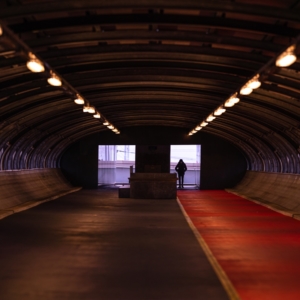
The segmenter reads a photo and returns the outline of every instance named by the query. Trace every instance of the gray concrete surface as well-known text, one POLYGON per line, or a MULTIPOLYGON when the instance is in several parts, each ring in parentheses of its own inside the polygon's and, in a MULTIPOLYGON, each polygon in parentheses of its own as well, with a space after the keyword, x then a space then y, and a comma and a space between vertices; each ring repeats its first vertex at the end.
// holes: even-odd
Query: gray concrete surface
POLYGON ((45 203, 25 211, 10 216, 0 221, 0 283, 1 299, 6 300, 65 300, 107 300, 149 300, 164 299, 181 300, 196 299, 211 300, 228 298, 218 279, 182 214, 176 200, 157 200, 119 199, 117 190, 83 190, 79 192, 67 195, 57 200, 45 203))
POLYGON ((240 183, 232 189, 227 189, 227 191, 267 207, 273 210, 296 219, 300 219, 300 174, 272 173, 253 171, 247 171, 244 177, 240 183))
POLYGON ((34 206, 40 202, 52 200, 63 195, 77 191, 82 188, 75 188, 67 181, 59 169, 46 168, 46 169, 11 170, 4 171, 0 171, 0 219, 7 211, 11 211, 15 212, 27 207, 34 206))

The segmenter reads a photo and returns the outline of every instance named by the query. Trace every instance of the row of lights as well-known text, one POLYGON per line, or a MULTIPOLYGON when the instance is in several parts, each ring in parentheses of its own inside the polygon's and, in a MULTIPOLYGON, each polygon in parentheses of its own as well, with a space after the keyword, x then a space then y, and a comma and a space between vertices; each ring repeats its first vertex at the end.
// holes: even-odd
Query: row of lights
MULTIPOLYGON (((45 67, 44 65, 33 53, 29 52, 28 57, 29 55, 29 59, 26 64, 27 68, 31 71, 35 73, 45 72, 45 67)), ((96 110, 94 106, 92 106, 86 101, 78 94, 76 94, 76 98, 74 100, 75 103, 79 105, 83 105, 83 112, 87 112, 93 114, 93 117, 97 119, 101 119, 101 114, 96 110)), ((54 71, 50 70, 50 76, 47 80, 50 85, 57 87, 62 86, 62 81, 59 77, 54 71)), ((104 125, 115 133, 120 135, 120 131, 111 124, 106 120, 104 118, 103 125, 104 125)), ((3 30, 0 23, 0 36, 3 34, 3 30)))
MULTIPOLYGON (((204 120, 192 130, 189 133, 190 136, 196 133, 206 126, 218 116, 224 113, 228 107, 232 107, 233 106, 240 101, 238 94, 243 95, 248 95, 252 93, 254 89, 261 87, 261 82, 259 78, 259 73, 251 79, 240 89, 239 93, 237 92, 225 101, 225 103, 219 107, 204 120)), ((287 67, 293 64, 297 59, 297 57, 295 53, 296 45, 293 45, 288 48, 281 54, 277 58, 274 64, 278 67, 287 67)))
MULTIPOLYGON (((93 114, 93 118, 100 119, 101 117, 100 113, 96 110, 94 106, 92 106, 85 101, 79 94, 77 94, 75 99, 74 100, 75 103, 79 105, 83 105, 83 112, 85 112, 93 114)), ((36 73, 45 71, 45 68, 41 61, 37 59, 35 55, 31 53, 29 53, 29 59, 26 65, 29 70, 36 73)), ((50 71, 50 76, 47 80, 50 85, 55 86, 61 86, 62 82, 60 78, 52 71, 50 71)), ((117 134, 121 133, 117 129, 111 124, 108 121, 104 120, 103 125, 107 126, 110 129, 117 134)))
MULTIPOLYGON (((227 100, 226 100, 224 104, 219 107, 204 120, 191 131, 190 130, 189 135, 193 135, 204 127, 208 125, 208 123, 214 120, 218 116, 219 116, 225 112, 227 107, 232 107, 241 100, 238 97, 238 91, 227 100)), ((296 45, 292 45, 277 57, 275 63, 277 67, 287 67, 293 64, 297 59, 297 57, 295 53, 296 45)), ((258 88, 261 86, 261 82, 259 79, 259 74, 257 74, 244 85, 239 92, 240 95, 247 95, 251 94, 253 90, 258 88)), ((43 72, 45 68, 41 61, 37 59, 33 53, 29 53, 29 60, 27 63, 27 68, 33 72, 43 72)), ((74 101, 76 104, 83 105, 83 112, 87 112, 93 114, 94 118, 100 119, 101 117, 100 113, 92 106, 91 106, 78 94, 74 101)), ((48 83, 53 86, 61 86, 62 82, 60 78, 52 71, 50 71, 50 76, 48 79, 48 83)), ((103 124, 113 131, 118 134, 121 133, 115 127, 105 120, 103 124)), ((0 37, 3 32, 0 24, 0 37)))
MULTIPOLYGON (((29 59, 26 64, 28 69, 34 73, 43 72, 45 71, 45 68, 43 64, 33 53, 29 53, 29 59)), ((83 112, 85 112, 93 114, 93 117, 97 119, 101 119, 101 114, 96 110, 94 106, 91 105, 86 101, 78 94, 77 94, 75 99, 74 100, 75 103, 79 105, 83 105, 83 112)), ((55 86, 62 86, 62 81, 57 74, 51 70, 50 72, 50 76, 47 80, 50 85, 55 86)), ((104 120, 103 125, 107 126, 110 130, 117 134, 120 134, 120 131, 111 124, 106 120, 104 120)))

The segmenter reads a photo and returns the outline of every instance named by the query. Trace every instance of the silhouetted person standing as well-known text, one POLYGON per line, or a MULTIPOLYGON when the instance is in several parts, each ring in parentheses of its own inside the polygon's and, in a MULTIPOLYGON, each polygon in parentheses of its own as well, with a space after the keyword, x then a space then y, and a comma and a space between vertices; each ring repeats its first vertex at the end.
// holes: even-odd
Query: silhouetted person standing
POLYGON ((183 188, 184 179, 184 175, 187 169, 186 165, 181 158, 175 168, 176 172, 177 170, 179 181, 179 188, 183 188))

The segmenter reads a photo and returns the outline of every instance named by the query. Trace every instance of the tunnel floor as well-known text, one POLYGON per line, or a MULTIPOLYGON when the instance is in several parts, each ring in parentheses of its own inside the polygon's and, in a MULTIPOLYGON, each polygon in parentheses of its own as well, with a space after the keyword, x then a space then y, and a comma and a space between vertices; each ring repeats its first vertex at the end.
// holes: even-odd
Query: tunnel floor
POLYGON ((10 216, 0 221, 0 298, 4 300, 41 300, 62 300, 67 299, 78 300, 115 299, 119 300, 194 299, 222 300, 228 297, 217 276, 184 217, 176 200, 141 200, 118 198, 117 190, 83 190, 10 216))
POLYGON ((300 221, 273 211, 265 207, 225 191, 178 191, 178 196, 183 207, 193 224, 232 283, 242 300, 255 300, 259 299, 268 300, 300 300, 300 221))

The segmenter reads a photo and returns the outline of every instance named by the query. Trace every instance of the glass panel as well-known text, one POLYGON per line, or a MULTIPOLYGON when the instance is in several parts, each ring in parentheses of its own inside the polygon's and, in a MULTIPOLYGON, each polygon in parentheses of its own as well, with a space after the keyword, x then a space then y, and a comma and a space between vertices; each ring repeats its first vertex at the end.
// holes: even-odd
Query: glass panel
POLYGON ((184 185, 200 186, 200 178, 201 156, 201 145, 171 145, 171 161, 170 172, 172 173, 176 172, 175 168, 179 160, 182 159, 185 163, 187 167, 187 171, 185 172, 184 179, 184 185))
POLYGON ((130 175, 130 167, 132 166, 134 172, 135 166, 135 145, 99 145, 98 150, 98 185, 126 184, 128 184, 130 175))

